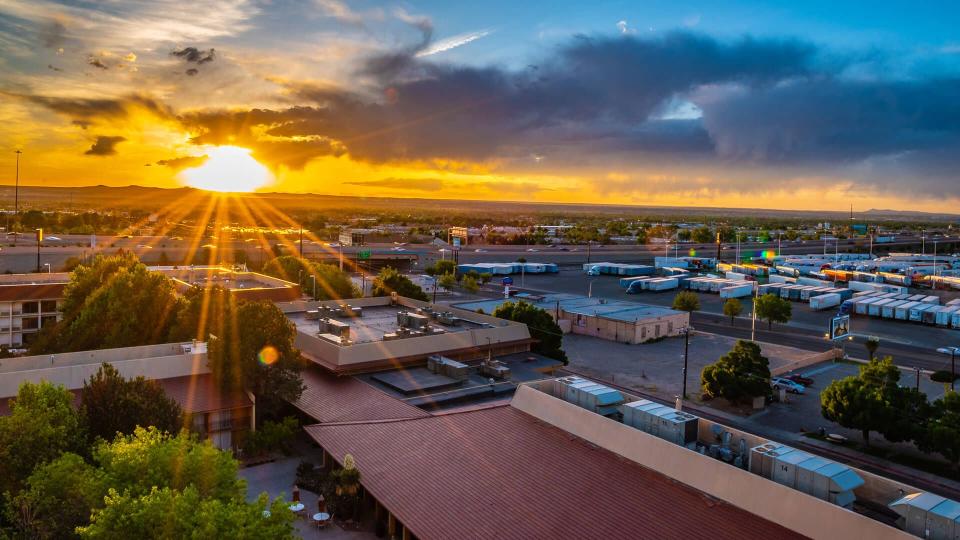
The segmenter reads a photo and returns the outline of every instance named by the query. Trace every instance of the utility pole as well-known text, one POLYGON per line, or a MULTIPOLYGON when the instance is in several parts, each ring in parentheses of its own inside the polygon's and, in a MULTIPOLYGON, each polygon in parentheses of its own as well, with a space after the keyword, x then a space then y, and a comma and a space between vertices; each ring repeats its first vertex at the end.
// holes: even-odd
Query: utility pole
POLYGON ((43 238, 43 229, 39 227, 36 231, 36 235, 37 251, 36 255, 37 267, 36 272, 39 273, 41 272, 40 254, 40 249, 43 238))
MULTIPOLYGON (((22 150, 18 149, 15 151, 16 157, 16 165, 15 188, 15 225, 17 221, 19 213, 19 167, 20 157, 22 153, 22 150)), ((18 236, 17 234, 14 234, 14 245, 16 245, 18 236)))
POLYGON ((299 231, 299 256, 302 260, 303 256, 303 229, 301 224, 299 231))
POLYGON ((757 303, 759 296, 759 282, 753 282, 754 294, 752 314, 751 331, 751 342, 755 342, 756 315, 757 307, 757 303))
POLYGON ((925 229, 921 229, 922 237, 921 236, 922 244, 922 254, 925 255, 925 229))
POLYGON ((682 395, 683 399, 687 399, 687 382, 688 360, 689 329, 689 328, 684 331, 685 340, 684 351, 683 380, 682 389, 682 395))
POLYGON ((591 252, 592 240, 588 240, 587 245, 587 264, 590 264, 591 260, 591 252))

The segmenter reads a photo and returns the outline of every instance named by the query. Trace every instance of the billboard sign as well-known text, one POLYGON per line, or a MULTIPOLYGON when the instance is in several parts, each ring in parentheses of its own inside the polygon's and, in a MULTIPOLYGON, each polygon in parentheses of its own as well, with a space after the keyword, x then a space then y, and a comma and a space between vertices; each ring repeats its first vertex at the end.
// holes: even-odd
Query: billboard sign
POLYGON ((833 340, 841 339, 847 337, 850 333, 850 315, 841 315, 843 316, 838 316, 831 319, 830 328, 830 339, 833 340))
POLYGON ((461 238, 456 236, 452 238, 453 242, 453 247, 456 248, 460 248, 461 246, 461 238))

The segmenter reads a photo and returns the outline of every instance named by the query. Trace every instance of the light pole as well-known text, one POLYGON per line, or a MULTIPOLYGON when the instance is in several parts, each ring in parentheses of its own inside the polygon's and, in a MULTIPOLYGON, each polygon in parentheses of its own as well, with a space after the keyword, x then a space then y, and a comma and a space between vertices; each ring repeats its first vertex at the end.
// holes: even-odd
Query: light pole
POLYGON ((759 282, 753 282, 754 295, 753 302, 752 316, 751 329, 751 342, 755 342, 756 317, 757 307, 757 303, 759 296, 759 282))
POLYGON ((780 257, 781 255, 781 249, 782 235, 782 231, 778 233, 778 245, 777 256, 780 257))
POLYGON ((740 259, 740 233, 739 228, 736 232, 736 258, 735 263, 739 265, 740 259))
MULTIPOLYGON (((18 149, 15 151, 16 157, 16 165, 15 188, 15 225, 18 218, 19 210, 19 167, 20 155, 22 154, 22 150, 18 149)), ((18 238, 18 236, 15 231, 14 238, 14 245, 16 245, 18 238)))
POLYGON ((313 298, 315 301, 317 297, 316 284, 316 276, 315 274, 311 274, 311 278, 313 282, 313 298))
POLYGON ((687 326, 683 332, 685 337, 684 354, 683 379, 682 393, 683 399, 687 399, 687 380, 688 362, 689 340, 689 336, 693 329, 691 326, 687 326))
POLYGON ((957 352, 960 352, 960 348, 953 346, 938 348, 937 350, 938 352, 951 355, 951 391, 955 390, 955 383, 954 379, 956 378, 955 365, 955 361, 957 352))
POLYGON ((588 298, 592 298, 592 283, 597 280, 592 280, 588 282, 588 298))

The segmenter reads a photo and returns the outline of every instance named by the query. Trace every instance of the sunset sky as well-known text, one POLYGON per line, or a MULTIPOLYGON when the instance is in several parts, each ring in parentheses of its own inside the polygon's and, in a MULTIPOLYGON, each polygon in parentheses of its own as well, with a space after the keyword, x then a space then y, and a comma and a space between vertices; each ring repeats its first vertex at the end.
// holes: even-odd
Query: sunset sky
POLYGON ((849 207, 956 211, 960 200, 960 4, 954 2, 808 1, 478 2, 344 2, 339 0, 67 2, 0 0, 0 149, 0 183, 14 182, 14 149, 23 149, 21 180, 30 185, 124 185, 213 187, 348 195, 837 210, 849 207))

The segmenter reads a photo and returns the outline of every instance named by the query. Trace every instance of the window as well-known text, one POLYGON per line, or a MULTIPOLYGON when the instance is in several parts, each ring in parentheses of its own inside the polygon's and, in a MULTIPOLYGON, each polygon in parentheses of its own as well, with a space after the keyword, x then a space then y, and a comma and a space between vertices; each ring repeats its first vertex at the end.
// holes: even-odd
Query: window
POLYGON ((24 317, 22 320, 22 330, 34 330, 39 328, 39 319, 35 317, 24 317))
POLYGON ((661 333, 660 325, 658 324, 656 325, 655 326, 655 337, 660 337, 660 331, 661 333))
POLYGON ((50 315, 48 316, 41 316, 41 328, 50 325, 57 323, 57 315, 50 315))
POLYGON ((45 300, 41 302, 41 312, 47 313, 56 312, 57 310, 57 300, 45 300))
POLYGON ((673 322, 668 321, 668 334, 672 334, 673 332, 673 322))
POLYGON ((642 327, 641 328, 641 340, 645 340, 647 336, 647 328, 648 327, 644 326, 642 327))
POLYGON ((39 303, 34 301, 30 302, 22 302, 22 313, 38 313, 39 309, 39 303))

